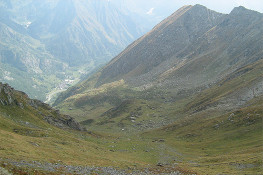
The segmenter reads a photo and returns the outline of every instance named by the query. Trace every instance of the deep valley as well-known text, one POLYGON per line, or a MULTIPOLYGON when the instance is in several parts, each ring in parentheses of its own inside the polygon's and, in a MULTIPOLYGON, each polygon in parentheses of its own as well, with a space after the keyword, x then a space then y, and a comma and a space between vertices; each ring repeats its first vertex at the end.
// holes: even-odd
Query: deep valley
MULTIPOLYGON (((29 25, 29 29, 32 33, 23 34, 10 28, 15 24, 11 21, 0 22, 1 38, 6 37, 0 44, 0 65, 1 80, 14 81, 15 88, 0 82, 0 174, 6 175, 13 174, 124 174, 174 174, 263 174, 263 154, 263 14, 241 6, 235 8, 228 14, 219 13, 200 5, 191 5, 183 6, 144 35, 126 47, 128 43, 141 35, 143 30, 130 25, 129 16, 123 20, 123 14, 103 1, 100 1, 89 6, 81 0, 69 1, 49 4, 48 15, 29 25), (72 20, 67 16, 61 21, 58 9, 69 11, 72 7, 81 9, 72 20), (40 59, 36 65, 25 67, 26 61, 19 62, 18 54, 33 53, 30 63, 34 64, 33 58, 40 59), (100 9, 97 15, 98 22, 94 22, 85 7, 100 9), (96 23, 89 29, 96 33, 99 28, 102 35, 81 34, 88 25, 96 23), (19 91, 23 86, 39 89, 29 94, 19 91), (26 44, 17 46, 11 32, 20 40, 27 40, 26 44), (42 67, 40 63, 42 58, 45 63, 53 68, 42 67), (55 23, 61 24, 61 32, 53 33, 58 30, 55 23), (110 11, 113 16, 104 16, 104 11, 110 11), (78 40, 70 40, 79 33, 78 40), (94 44, 96 49, 89 47, 89 42, 94 44), (116 22, 116 24, 108 26, 109 22, 116 22), (30 79, 40 83, 37 86, 30 79), (77 60, 71 60, 72 56, 76 56, 77 60), (115 57, 107 63, 109 57, 115 57), (32 96, 41 99, 35 101, 32 96), (16 71, 17 78, 12 77, 16 71), (118 54, 123 47, 127 48, 118 54), (112 42, 118 46, 113 48, 112 42), (49 104, 42 102, 44 98, 49 104), (68 49, 76 46, 75 50, 68 49)), ((24 3, 25 12, 4 7, 13 20, 18 20, 21 14, 27 14, 27 8, 32 9, 32 3, 24 3)), ((40 10, 34 15, 44 17, 40 10)))

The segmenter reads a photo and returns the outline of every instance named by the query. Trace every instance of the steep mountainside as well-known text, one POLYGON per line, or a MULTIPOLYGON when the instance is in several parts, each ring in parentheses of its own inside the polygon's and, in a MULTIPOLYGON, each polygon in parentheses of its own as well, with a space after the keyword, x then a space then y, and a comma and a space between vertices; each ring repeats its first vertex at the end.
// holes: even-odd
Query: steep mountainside
POLYGON ((132 44, 113 60, 102 70, 98 81, 97 86, 102 84, 121 79, 134 86, 147 85, 151 86, 155 81, 156 85, 160 81, 164 84, 180 84, 183 88, 189 80, 193 85, 197 86, 214 82, 218 78, 224 76, 238 68, 247 64, 261 59, 263 42, 262 38, 263 24, 262 26, 263 15, 257 12, 247 10, 242 7, 235 8, 229 15, 223 15, 210 11, 204 7, 198 5, 193 7, 185 7, 181 9, 160 24, 152 31, 132 44))
POLYGON ((254 11, 248 10, 243 7, 237 7, 228 15, 219 14, 199 5, 183 7, 158 25, 150 32, 139 39, 126 48, 123 52, 116 57, 100 71, 89 79, 70 89, 58 98, 57 103, 75 94, 84 94, 94 88, 98 88, 115 82, 121 82, 138 90, 146 90, 150 88, 158 87, 169 90, 173 89, 178 93, 181 91, 193 91, 209 87, 229 74, 247 65, 262 59, 263 35, 262 14, 254 11))
MULTIPOLYGON (((136 135, 137 143, 148 142, 145 158, 155 152, 152 147, 156 146, 162 149, 158 153, 158 166, 181 164, 197 174, 260 174, 262 170, 262 151, 263 89, 263 55, 262 51, 263 43, 263 14, 240 7, 235 8, 230 14, 225 15, 214 12, 200 5, 183 7, 158 25, 150 32, 134 42, 108 64, 85 81, 79 83, 60 95, 54 105, 64 113, 71 115, 79 122, 93 131, 122 136, 128 138, 132 135, 136 135)), ((133 150, 139 149, 140 145, 133 150)))
POLYGON ((77 66, 96 60, 96 62, 107 60, 115 55, 128 44, 135 39, 140 36, 141 32, 140 30, 128 15, 124 15, 122 11, 116 8, 112 3, 105 1, 87 1, 79 0, 75 1, 69 0, 61 0, 49 13, 35 21, 28 27, 30 33, 44 42, 48 50, 56 57, 68 63, 72 66, 77 66))
POLYGON ((38 1, 28 0, 24 1, 18 0, 2 0, 0 3, 1 14, 0 21, 1 39, 0 58, 0 76, 1 81, 6 82, 21 90, 25 91, 32 97, 44 100, 50 100, 51 95, 68 87, 73 83, 79 80, 81 75, 89 73, 95 68, 104 63, 117 54, 131 42, 140 36, 146 29, 140 28, 137 23, 129 16, 129 12, 124 12, 120 9, 117 9, 111 2, 94 0, 90 1, 78 0, 68 0, 38 1), (29 83, 23 83, 24 80, 29 83))
POLYGON ((132 44, 119 55, 115 58, 104 68, 100 77, 99 82, 106 83, 113 79, 120 78, 131 75, 131 77, 139 76, 148 72, 155 67, 159 65, 170 58, 173 57, 184 49, 188 47, 196 40, 218 23, 219 19, 223 15, 209 10, 201 6, 197 5, 193 7, 191 6, 186 6, 180 9, 175 13, 155 27, 153 30, 132 44), (117 77, 118 75, 123 77, 117 77))
POLYGON ((130 45, 101 70, 86 80, 69 89, 56 100, 55 105, 66 113, 73 115, 77 120, 89 126, 93 126, 97 129, 96 125, 118 129, 126 126, 133 131, 139 128, 142 130, 164 126, 188 114, 197 113, 208 110, 216 110, 221 114, 242 107, 249 101, 262 95, 263 91, 262 53, 263 41, 263 14, 240 7, 235 8, 228 16, 214 12, 200 5, 183 7, 158 25, 153 30, 130 45))

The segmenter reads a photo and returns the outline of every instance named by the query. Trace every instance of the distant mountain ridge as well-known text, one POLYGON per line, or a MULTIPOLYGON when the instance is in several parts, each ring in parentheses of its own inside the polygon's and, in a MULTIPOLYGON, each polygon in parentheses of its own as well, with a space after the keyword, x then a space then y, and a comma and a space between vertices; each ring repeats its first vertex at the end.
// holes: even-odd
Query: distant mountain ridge
POLYGON ((93 0, 89 1, 81 0, 58 0, 38 1, 28 0, 24 1, 20 0, 2 0, 0 3, 1 15, 0 19, 1 29, 0 65, 0 80, 8 83, 19 89, 27 92, 32 97, 46 101, 47 93, 51 94, 66 88, 72 83, 68 84, 67 81, 74 82, 79 80, 81 75, 86 74, 90 72, 116 55, 131 42, 143 34, 146 29, 139 27, 136 21, 130 17, 127 11, 125 13, 118 9, 111 2, 93 0), (7 73, 10 78, 5 78, 7 73), (27 83, 21 83, 24 79, 27 83))
POLYGON ((141 32, 140 30, 130 18, 129 16, 125 15, 111 3, 106 1, 87 1, 79 0, 75 1, 69 0, 61 0, 53 10, 49 13, 40 18, 31 24, 28 29, 32 34, 44 42, 49 52, 60 59, 74 66, 83 64, 92 60, 101 61, 106 60, 118 53, 118 52, 130 42, 140 36, 141 32))

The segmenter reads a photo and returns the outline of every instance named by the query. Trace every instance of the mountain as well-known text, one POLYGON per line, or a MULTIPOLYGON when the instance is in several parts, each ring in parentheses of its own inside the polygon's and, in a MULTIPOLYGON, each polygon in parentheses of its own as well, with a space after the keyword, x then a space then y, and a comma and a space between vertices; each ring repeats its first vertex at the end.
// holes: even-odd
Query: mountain
POLYGON ((2 0, 0 3, 1 14, 0 21, 1 39, 0 60, 1 68, 0 72, 1 76, 1 81, 6 82, 21 90, 26 91, 31 97, 49 101, 56 93, 68 87, 79 80, 81 76, 87 74, 116 55, 131 42, 143 34, 147 29, 138 27, 138 22, 131 18, 129 12, 116 8, 114 4, 110 2, 93 0, 89 1, 79 0, 67 0, 41 1, 25 0, 27 1, 2 0))
POLYGON ((234 8, 230 14, 223 14, 212 11, 201 5, 184 6, 159 24, 151 31, 134 42, 102 68, 85 80, 70 88, 65 92, 60 94, 54 104, 55 108, 74 117, 77 121, 96 132, 118 135, 128 138, 133 135, 143 142, 149 140, 147 152, 151 152, 151 147, 156 146, 163 149, 159 153, 158 166, 170 165, 178 162, 182 163, 191 170, 200 174, 256 174, 262 171, 261 151, 262 139, 263 65, 262 49, 263 43, 263 14, 241 7, 234 8))
POLYGON ((142 32, 140 30, 128 15, 124 15, 121 10, 117 9, 112 3, 105 1, 87 1, 79 0, 75 1, 69 0, 62 0, 58 2, 57 6, 44 16, 33 22, 31 24, 28 28, 29 32, 34 36, 41 39, 45 44, 50 53, 73 66, 78 65, 78 66, 89 62, 96 59, 99 62, 114 56, 129 43, 141 35, 142 32))
POLYGON ((129 83, 138 86, 146 84, 145 81, 152 83, 155 77, 160 77, 166 70, 161 70, 161 66, 166 68, 163 64, 171 65, 170 76, 178 81, 184 81, 186 75, 193 80, 203 82, 208 79, 214 80, 215 76, 232 71, 227 68, 238 67, 245 65, 249 62, 253 62, 260 59, 261 51, 258 47, 262 46, 261 29, 262 15, 256 12, 245 11, 242 7, 235 9, 227 16, 210 11, 204 7, 200 6, 188 7, 190 6, 181 9, 160 24, 152 31, 132 44, 119 55, 110 62, 101 72, 97 86, 115 80, 124 79, 129 83), (204 71, 201 63, 199 67, 195 64, 201 60, 204 62, 209 60, 211 63, 206 66, 204 71), (183 68, 176 73, 171 69, 183 64, 183 68), (216 66, 217 71, 217 75, 210 75, 216 66), (224 57, 219 61, 223 63, 216 62, 220 57, 224 57), (200 57, 198 61, 194 61, 196 57, 200 57), (204 80, 199 78, 207 75, 204 80), (258 29, 252 32, 251 28, 258 29), (239 35, 245 36, 241 39, 239 35), (239 47, 239 51, 234 49, 239 47), (190 72, 187 72, 186 66, 190 72), (249 48, 243 49, 248 46, 249 44, 249 48), (240 44, 242 39, 242 45, 240 44))
POLYGON ((58 102, 74 94, 80 94, 88 91, 92 88, 98 88, 108 84, 120 81, 126 85, 141 90, 157 87, 164 89, 173 89, 177 91, 191 91, 208 87, 212 85, 231 73, 247 65, 262 59, 262 48, 263 42, 262 37, 262 14, 254 11, 248 10, 243 7, 237 7, 228 15, 221 14, 210 10, 200 5, 194 6, 186 6, 182 8, 156 26, 153 30, 131 44, 121 53, 112 60, 96 74, 89 79, 72 88, 65 93, 61 95, 57 102, 58 102))
MULTIPOLYGON (((15 90, 6 84, 0 84, 0 173, 27 174, 261 174, 262 169, 263 73, 262 44, 262 14, 240 7, 236 8, 229 14, 220 14, 199 5, 194 6, 185 6, 158 25, 150 32, 129 46, 109 63, 85 80, 79 83, 60 95, 55 104, 56 109, 40 101, 30 99, 25 93, 15 90), (61 109, 62 115, 57 109, 61 109)), ((4 40, 0 40, 3 50, 1 59, 5 79, 13 79, 12 70, 17 70, 17 76, 24 76, 23 71, 29 69, 35 70, 28 73, 39 83, 43 83, 42 79, 32 76, 42 69, 38 69, 38 60, 50 60, 45 64, 61 66, 61 72, 69 70, 71 66, 61 58, 57 58, 48 51, 48 39, 43 38, 46 30, 36 30, 33 37, 14 21, 25 14, 29 8, 24 7, 17 15, 13 14, 1 22, 4 40), (17 60, 26 53, 24 58, 37 58, 35 62, 17 60), (10 43, 5 45, 4 41, 15 43, 20 46, 12 48, 10 43), (34 54, 30 52, 37 46, 41 51, 34 54), (15 69, 9 65, 17 65, 15 69), (13 59, 3 59, 8 56, 13 59)), ((50 9, 50 18, 57 19, 51 12, 57 6, 56 1, 42 1, 33 5, 41 5, 45 10, 50 9)), ((11 2, 16 2, 26 6, 27 1, 13 1, 5 0, 5 9, 13 7, 11 2)), ((31 20, 43 14, 40 10, 36 10, 36 16, 32 15, 31 20)), ((53 76, 48 78, 55 82, 59 80, 53 76)), ((69 21, 59 20, 61 26, 69 21)), ((28 85, 27 78, 20 85, 28 85)), ((52 74, 55 70, 46 69, 52 74)), ((52 32, 50 25, 45 25, 52 32)))

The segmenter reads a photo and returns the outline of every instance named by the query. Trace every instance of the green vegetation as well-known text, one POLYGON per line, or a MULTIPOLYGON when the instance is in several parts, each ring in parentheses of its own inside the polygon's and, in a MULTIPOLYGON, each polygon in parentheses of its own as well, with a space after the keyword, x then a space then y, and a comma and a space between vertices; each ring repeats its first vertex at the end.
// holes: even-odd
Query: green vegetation
POLYGON ((262 79, 262 59, 257 62, 239 69, 209 88, 204 89, 197 93, 194 91, 189 91, 179 92, 175 89, 162 89, 154 87, 146 90, 139 90, 136 88, 130 88, 124 83, 117 83, 109 84, 95 88, 96 80, 96 75, 90 78, 90 81, 83 82, 71 89, 72 95, 57 106, 62 112, 73 116, 90 130, 96 133, 118 137, 118 141, 113 146, 112 151, 125 150, 133 145, 135 151, 132 153, 139 161, 146 162, 152 166, 159 164, 166 166, 172 166, 200 174, 260 174, 262 171, 262 151, 263 141, 262 137, 263 103, 263 98, 258 90, 262 79))
POLYGON ((179 165, 188 167, 193 171, 202 174, 216 174, 220 173, 229 174, 260 174, 262 171, 262 145, 263 141, 262 132, 263 128, 262 124, 263 118, 263 108, 262 97, 261 102, 257 102, 257 105, 254 105, 247 108, 243 108, 233 112, 218 116, 211 116, 212 111, 192 116, 185 120, 181 120, 173 124, 155 131, 147 132, 143 134, 144 138, 164 139, 166 145, 174 148, 183 155, 184 160, 179 165))
MULTIPOLYGON (((10 160, 23 161, 21 160, 57 163, 68 165, 98 166, 105 167, 111 166, 122 169, 137 169, 149 168, 157 172, 179 170, 183 172, 202 174, 206 173, 211 174, 260 174, 262 170, 262 140, 263 96, 257 96, 246 102, 242 108, 224 109, 214 103, 199 103, 197 99, 210 99, 210 101, 220 101, 242 91, 242 85, 235 83, 240 77, 231 77, 210 88, 198 94, 192 94, 186 98, 176 94, 174 90, 166 91, 155 88, 142 91, 128 88, 124 83, 114 83, 72 96, 58 106, 63 112, 72 115, 80 122, 86 126, 89 132, 83 132, 66 129, 61 129, 49 124, 44 120, 45 116, 57 117, 57 112, 46 105, 41 105, 36 108, 34 105, 29 105, 29 100, 25 94, 15 91, 13 95, 16 100, 15 105, 0 106, 0 129, 0 137, 1 141, 0 152, 4 168, 21 175, 21 172, 28 172, 35 171, 29 167, 15 167, 11 164, 4 164, 10 160), (236 87, 232 92, 224 93, 227 86, 236 87), (207 108, 200 109, 198 105, 209 104, 207 108), (217 92, 216 96, 211 92, 217 92)), ((253 66, 253 70, 246 72, 242 76, 242 80, 263 70, 259 66, 253 66)), ((8 96, 2 90, 1 99, 8 100, 8 96)), ((250 82, 245 86, 254 85, 252 77, 250 82)), ((38 168, 39 173, 48 174, 43 170, 38 168)), ((57 170, 56 174, 60 174, 62 170, 57 170)))
MULTIPOLYGON (((133 153, 133 147, 127 148, 127 152, 123 153, 122 151, 111 151, 112 147, 110 147, 116 143, 111 143, 115 140, 121 143, 120 149, 127 142, 123 140, 119 141, 117 136, 113 136, 109 137, 108 135, 90 133, 63 129, 65 130, 60 129, 49 124, 44 120, 44 116, 51 116, 56 117, 56 112, 47 106, 39 106, 33 107, 27 103, 29 103, 28 98, 23 94, 19 92, 15 92, 14 96, 16 97, 17 102, 19 105, 12 104, 4 106, 0 105, 1 112, 0 113, 0 121, 1 119, 0 128, 0 138, 1 142, 0 149, 0 153, 1 161, 5 161, 5 159, 20 161, 20 160, 46 162, 58 162, 69 165, 110 166, 114 166, 122 168, 135 164, 139 168, 149 163, 149 160, 144 160, 143 155, 136 157, 133 153)), ((7 100, 7 96, 2 93, 1 99, 7 100)), ((138 156, 143 151, 139 150, 138 156)), ((142 147, 145 143, 141 143, 142 147)))

